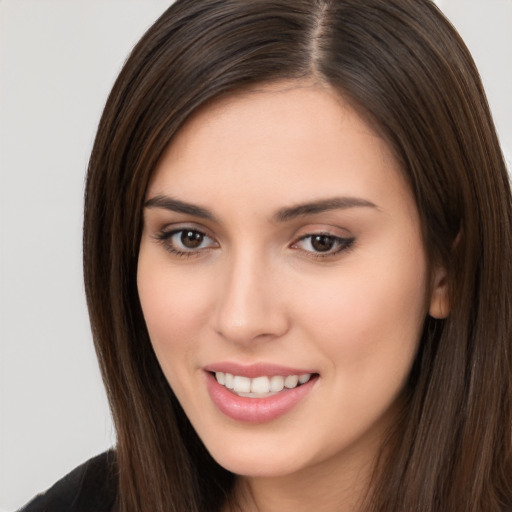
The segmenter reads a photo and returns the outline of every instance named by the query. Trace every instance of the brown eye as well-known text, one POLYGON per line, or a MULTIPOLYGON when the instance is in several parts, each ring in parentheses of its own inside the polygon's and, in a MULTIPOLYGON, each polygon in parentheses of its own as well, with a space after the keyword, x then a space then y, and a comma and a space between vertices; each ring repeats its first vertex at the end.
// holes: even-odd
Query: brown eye
POLYGON ((316 257, 326 257, 333 256, 351 247, 355 239, 353 238, 345 238, 326 233, 316 233, 314 234, 309 234, 302 237, 292 245, 292 248, 300 249, 304 252, 316 257))
POLYGON ((161 243, 168 252, 177 256, 189 256, 198 255, 207 250, 219 247, 218 243, 213 239, 201 231, 194 229, 184 228, 186 229, 177 229, 168 231, 164 230, 156 235, 156 239, 161 243))
POLYGON ((204 234, 197 231, 184 230, 181 234, 180 240, 183 246, 188 249, 195 249, 199 247, 202 243, 204 239, 204 234))
POLYGON ((311 245, 314 250, 320 252, 327 252, 331 250, 334 246, 336 242, 335 237, 326 235, 315 235, 311 237, 311 245))

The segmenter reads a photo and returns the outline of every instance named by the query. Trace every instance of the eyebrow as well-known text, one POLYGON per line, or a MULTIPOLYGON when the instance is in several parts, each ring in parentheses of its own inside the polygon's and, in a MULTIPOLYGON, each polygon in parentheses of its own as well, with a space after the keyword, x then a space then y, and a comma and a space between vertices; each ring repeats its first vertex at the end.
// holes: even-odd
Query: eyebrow
POLYGON ((282 208, 273 217, 275 221, 280 222, 288 221, 299 217, 321 213, 332 210, 345 209, 357 207, 378 208, 375 204, 365 199, 353 197, 336 197, 327 199, 301 204, 295 206, 282 208))
MULTIPOLYGON (((375 204, 365 199, 353 197, 335 197, 317 201, 295 205, 290 207, 285 207, 277 211, 273 216, 274 222, 285 222, 296 218, 320 213, 332 210, 353 208, 357 207, 378 208, 375 204)), ((144 205, 147 209, 156 207, 205 219, 212 221, 216 221, 215 216, 208 210, 202 207, 166 196, 158 195, 147 200, 144 205)))
POLYGON ((190 215, 204 219, 215 221, 215 217, 211 212, 206 209, 193 204, 181 201, 167 196, 158 195, 147 200, 144 205, 147 208, 152 208, 156 207, 176 212, 190 215))

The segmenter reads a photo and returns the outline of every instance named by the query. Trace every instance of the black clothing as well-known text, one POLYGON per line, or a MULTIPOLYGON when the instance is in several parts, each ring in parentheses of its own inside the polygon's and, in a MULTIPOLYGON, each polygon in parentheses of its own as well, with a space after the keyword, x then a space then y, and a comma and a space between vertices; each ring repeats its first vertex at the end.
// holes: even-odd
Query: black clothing
POLYGON ((38 495, 30 502, 19 510, 19 512, 111 512, 116 499, 117 489, 115 462, 115 452, 110 450, 91 459, 75 469, 44 493, 38 495))

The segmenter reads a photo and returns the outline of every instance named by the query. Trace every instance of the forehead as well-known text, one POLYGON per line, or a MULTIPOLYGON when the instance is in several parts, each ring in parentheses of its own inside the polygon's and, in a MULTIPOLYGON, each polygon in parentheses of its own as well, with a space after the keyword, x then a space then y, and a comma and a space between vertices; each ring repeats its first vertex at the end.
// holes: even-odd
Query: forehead
POLYGON ((385 190, 408 194, 400 167, 387 144, 343 97, 330 88, 317 84, 294 82, 283 82, 258 87, 219 99, 197 111, 179 131, 166 149, 155 170, 148 191, 148 195, 169 194, 196 200, 199 194, 202 203, 218 203, 224 201, 246 203, 250 199, 262 199, 266 204, 291 203, 338 195, 373 196, 385 190))

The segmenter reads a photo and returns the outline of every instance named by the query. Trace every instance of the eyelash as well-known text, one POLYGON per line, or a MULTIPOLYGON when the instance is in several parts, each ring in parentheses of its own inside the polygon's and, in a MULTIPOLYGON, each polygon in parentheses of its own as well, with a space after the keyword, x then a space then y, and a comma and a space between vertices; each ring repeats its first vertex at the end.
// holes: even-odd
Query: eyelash
MULTIPOLYGON (((188 258, 201 255, 199 254, 203 251, 212 249, 219 245, 213 239, 203 232, 197 229, 189 228, 184 228, 176 229, 169 231, 161 230, 155 237, 164 247, 167 251, 176 256, 182 258, 188 258), (185 232, 202 237, 200 244, 207 238, 216 244, 208 247, 194 249, 182 250, 178 249, 172 241, 173 237, 180 234, 183 236, 185 232)), ((355 241, 355 238, 346 238, 337 236, 327 232, 318 232, 304 235, 291 244, 291 248, 299 250, 305 253, 310 257, 317 259, 325 259, 335 256, 344 251, 351 249, 355 241), (311 250, 299 249, 298 244, 306 240, 310 240, 309 244, 312 245, 314 237, 324 237, 337 247, 334 251, 330 249, 324 252, 311 250)))
POLYGON ((331 249, 325 252, 319 251, 312 251, 301 249, 311 257, 318 259, 322 259, 335 256, 344 251, 351 249, 356 238, 346 238, 337 236, 327 232, 318 232, 307 234, 301 237, 290 246, 293 248, 302 249, 297 248, 298 243, 309 239, 309 244, 311 245, 315 237, 324 237, 338 247, 334 250, 331 249))
POLYGON ((201 242, 205 239, 213 240, 207 235, 198 229, 188 228, 175 229, 170 231, 161 230, 155 237, 164 247, 170 253, 178 257, 184 258, 188 258, 200 255, 200 252, 215 247, 209 247, 194 249, 183 250, 177 249, 175 245, 172 241, 172 238, 176 235, 181 234, 182 237, 185 232, 201 236, 204 238, 201 242))

